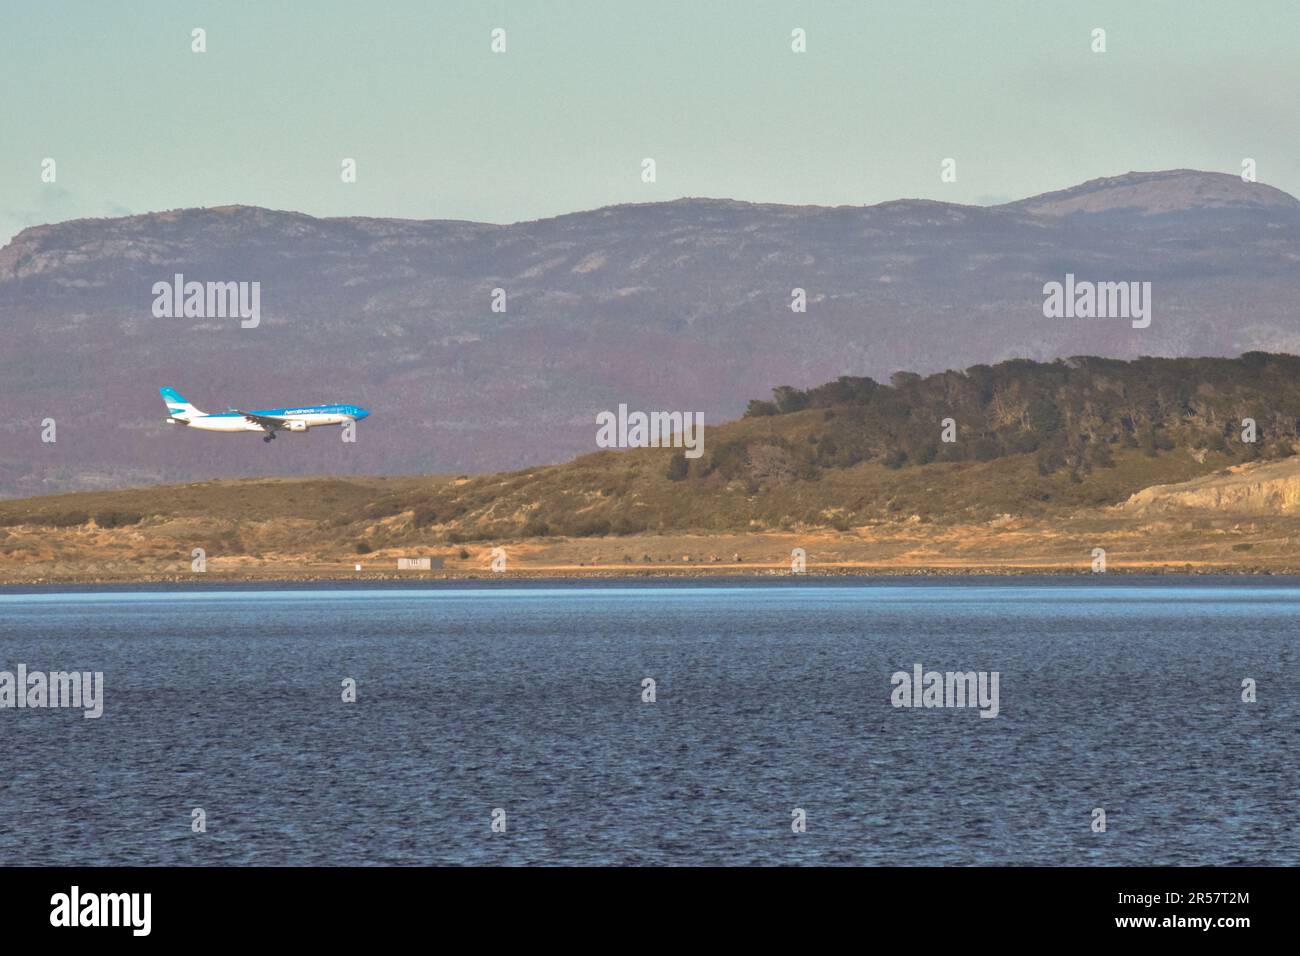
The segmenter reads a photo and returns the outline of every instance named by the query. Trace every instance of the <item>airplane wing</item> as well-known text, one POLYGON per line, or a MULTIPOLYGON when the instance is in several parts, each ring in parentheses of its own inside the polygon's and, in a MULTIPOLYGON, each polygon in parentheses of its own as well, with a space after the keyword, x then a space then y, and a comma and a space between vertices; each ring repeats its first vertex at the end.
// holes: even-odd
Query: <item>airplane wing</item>
POLYGON ((259 415, 241 411, 236 409, 237 412, 242 415, 250 422, 261 426, 269 432, 279 429, 287 427, 287 419, 269 416, 259 415))

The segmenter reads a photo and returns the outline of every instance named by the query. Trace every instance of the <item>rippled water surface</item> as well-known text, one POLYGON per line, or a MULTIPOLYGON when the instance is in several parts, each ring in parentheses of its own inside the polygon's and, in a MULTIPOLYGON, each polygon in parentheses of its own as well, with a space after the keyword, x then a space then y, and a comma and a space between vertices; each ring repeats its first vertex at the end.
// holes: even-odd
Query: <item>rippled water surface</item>
POLYGON ((471 863, 1201 864, 1300 863, 1300 674, 1296 655, 1300 581, 1160 578, 1130 580, 942 579, 912 581, 571 585, 423 589, 0 590, 0 669, 103 671, 104 716, 89 721, 77 710, 0 709, 0 863, 224 864, 471 863), (918 663, 928 670, 999 671, 1000 715, 983 720, 975 709, 894 709, 889 677, 918 663), (807 811, 807 833, 791 832, 792 809, 807 811), (1242 679, 1257 681, 1258 702, 1242 703, 1242 679), (194 807, 206 811, 207 833, 190 832, 194 807), (357 703, 341 701, 341 681, 356 679, 357 703), (1107 833, 1090 830, 1095 807, 1105 808, 1107 833), (643 678, 656 680, 657 702, 642 702, 643 678), (491 832, 493 809, 505 810, 506 833, 491 832))

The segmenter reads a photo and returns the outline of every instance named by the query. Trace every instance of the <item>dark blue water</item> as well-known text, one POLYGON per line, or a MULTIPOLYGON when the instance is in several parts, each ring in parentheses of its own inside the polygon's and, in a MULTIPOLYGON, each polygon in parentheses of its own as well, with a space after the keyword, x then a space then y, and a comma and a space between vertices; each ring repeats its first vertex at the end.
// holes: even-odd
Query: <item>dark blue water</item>
POLYGON ((1103 583, 1088 580, 939 580, 832 585, 653 585, 403 589, 108 590, 26 593, 0 588, 0 669, 104 671, 104 717, 90 721, 74 710, 0 710, 0 864, 696 863, 703 864, 1300 864, 1297 757, 1300 746, 1300 674, 1296 653, 1300 582, 1165 578, 1103 583), (894 709, 889 676, 918 662, 927 669, 1000 672, 1000 716, 983 720, 975 709, 894 709), (357 680, 358 702, 342 703, 341 680, 357 680), (192 808, 206 810, 207 833, 191 833, 192 808), (1257 680, 1258 702, 1242 703, 1241 681, 1257 680), (807 811, 807 833, 791 832, 792 809, 807 811), (657 681, 657 702, 641 702, 643 677, 657 681), (1106 810, 1107 833, 1091 832, 1093 808, 1106 810), (506 833, 491 832, 493 809, 505 810, 506 833))

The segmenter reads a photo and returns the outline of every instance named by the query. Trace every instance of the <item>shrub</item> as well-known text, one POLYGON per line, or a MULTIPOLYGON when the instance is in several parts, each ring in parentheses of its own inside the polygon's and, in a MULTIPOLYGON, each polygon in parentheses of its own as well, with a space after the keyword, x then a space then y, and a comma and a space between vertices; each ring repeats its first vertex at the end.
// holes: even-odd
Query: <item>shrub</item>
POLYGON ((551 532, 550 526, 546 521, 533 517, 528 520, 524 525, 522 529, 522 535, 525 537, 547 537, 551 532))
POLYGON ((808 397, 806 393, 791 386, 783 385, 773 389, 773 400, 778 411, 783 414, 802 410, 808 406, 808 397))
POLYGON ((910 454, 910 458, 914 464, 923 465, 933 462, 938 455, 939 451, 938 446, 932 443, 928 443, 912 450, 910 454))
POLYGON ((1040 444, 1038 437, 1032 431, 1021 431, 1004 441, 1008 454, 1027 454, 1036 451, 1040 444))
POLYGON ((742 441, 730 441, 716 448, 712 454, 708 468, 708 473, 717 473, 729 480, 739 477, 747 470, 747 444, 742 441))
POLYGON ((1095 442, 1087 446, 1085 453, 1085 461, 1090 465, 1100 467, 1114 467, 1113 455, 1109 445, 1103 442, 1095 442))
POLYGON ((569 533, 576 537, 601 536, 609 534, 611 529, 610 523, 607 519, 594 516, 588 516, 575 521, 571 527, 569 533))
POLYGON ((647 530, 647 525, 644 520, 626 515, 616 515, 610 523, 610 531, 615 535, 625 535, 638 534, 647 530))
POLYGON ((114 528, 128 526, 136 524, 143 520, 143 516, 137 513, 127 512, 105 512, 96 514, 94 519, 97 526, 101 528, 114 528))
POLYGON ((89 514, 83 511, 70 511, 50 515, 39 521, 44 525, 57 528, 78 526, 88 523, 90 519, 89 514))
POLYGON ((1036 458, 1037 470, 1040 476, 1050 476, 1066 464, 1065 457, 1061 450, 1055 447, 1048 447, 1040 450, 1036 458))
POLYGON ((363 511, 363 516, 368 519, 375 520, 396 515, 406 510, 404 504, 392 497, 388 497, 367 505, 363 511))

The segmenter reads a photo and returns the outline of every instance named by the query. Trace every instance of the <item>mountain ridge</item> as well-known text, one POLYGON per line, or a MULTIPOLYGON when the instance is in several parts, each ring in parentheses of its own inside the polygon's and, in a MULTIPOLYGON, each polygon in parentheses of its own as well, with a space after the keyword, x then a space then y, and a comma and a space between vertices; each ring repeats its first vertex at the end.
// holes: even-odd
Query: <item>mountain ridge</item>
MULTIPOLYGON (((905 206, 934 206, 959 210, 1022 211, 1040 215, 1059 215, 1060 204, 1083 197, 1117 193, 1128 196, 1141 187, 1174 183, 1184 186, 1185 209, 1196 206, 1185 187, 1215 185, 1200 196, 1204 208, 1219 208, 1223 199, 1230 197, 1239 205, 1300 208, 1300 199, 1265 183, 1244 183, 1238 175, 1189 169, 1137 171, 1092 180, 1008 202, 985 205, 953 202, 925 197, 902 197, 869 204, 843 204, 829 205, 782 203, 709 196, 683 196, 668 200, 616 203, 539 218, 499 223, 467 219, 389 217, 368 215, 316 216, 305 212, 239 203, 227 203, 210 206, 185 207, 112 217, 83 217, 25 227, 0 248, 0 263, 5 249, 27 234, 42 235, 57 227, 156 219, 162 221, 189 213, 239 214, 260 213, 325 223, 385 223, 423 225, 445 224, 503 228, 548 223, 571 218, 656 207, 693 206, 701 208, 711 206, 777 211, 827 211, 868 210, 905 206)), ((1106 205, 1110 208, 1138 208, 1150 212, 1151 207, 1106 205)), ((1096 211, 1082 206, 1078 211, 1096 211)))
POLYGON ((0 426, 0 495, 270 474, 384 474, 488 472, 565 460, 592 448, 594 414, 617 406, 702 412, 710 423, 740 415, 745 398, 781 382, 804 388, 846 374, 884 378, 901 367, 924 373, 1015 358, 1048 359, 1063 355, 1235 355, 1250 350, 1300 352, 1300 205, 1292 198, 1223 205, 1220 193, 1268 198, 1267 187, 1223 174, 1169 172, 1111 177, 1124 203, 1139 179, 1156 177, 1151 208, 1168 207, 1172 182, 1186 199, 1210 195, 1207 206, 1152 214, 1126 206, 1062 215, 1060 192, 1038 213, 1011 205, 969 206, 929 200, 894 200, 870 206, 798 206, 696 198, 613 206, 519 224, 315 216, 239 205, 32 226, 0 250, 0 397, 9 413, 0 426), (241 439, 179 434, 165 427, 155 389, 174 385, 201 407, 268 407, 346 398, 375 412, 351 448, 318 432, 277 443, 274 454, 241 439), (1150 280, 1155 300, 1152 326, 1139 332, 1122 322, 1048 320, 1042 315, 1042 286, 1067 274, 1100 280, 1150 280), (154 318, 151 287, 178 273, 191 280, 260 281, 263 313, 257 330, 224 320, 154 318), (41 442, 41 421, 58 421, 58 443, 41 442), (795 288, 806 290, 807 312, 790 309, 795 288), (506 293, 506 313, 491 311, 497 288, 506 293))
POLYGON ((1240 176, 1186 169, 1128 172, 1119 176, 1097 178, 1078 185, 1003 204, 995 208, 1024 211, 1034 215, 1065 215, 1071 213, 1093 213, 1123 209, 1137 209, 1148 215, 1194 208, 1222 208, 1230 206, 1300 208, 1300 200, 1277 188, 1259 182, 1245 183, 1240 176))

